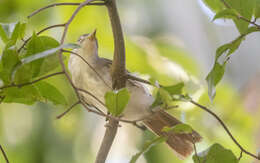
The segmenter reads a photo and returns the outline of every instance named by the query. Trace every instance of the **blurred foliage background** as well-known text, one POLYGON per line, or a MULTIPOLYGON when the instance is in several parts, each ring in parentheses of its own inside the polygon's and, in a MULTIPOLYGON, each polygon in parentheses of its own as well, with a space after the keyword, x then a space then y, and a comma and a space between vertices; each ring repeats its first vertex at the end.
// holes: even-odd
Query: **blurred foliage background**
MULTIPOLYGON (((132 72, 136 72, 145 78, 152 77, 164 85, 169 85, 182 81, 186 83, 186 91, 191 94, 194 99, 214 110, 224 120, 240 143, 247 149, 254 153, 260 148, 260 125, 259 121, 260 115, 260 82, 259 45, 260 38, 258 33, 250 35, 233 57, 228 65, 224 80, 217 88, 217 95, 213 105, 208 99, 205 78, 213 64, 215 51, 218 46, 232 40, 238 36, 238 32, 232 23, 228 21, 211 22, 213 14, 203 4, 200 0, 194 1, 164 0, 160 1, 150 0, 128 1, 119 1, 120 16, 126 37, 127 68, 132 72)), ((105 120, 78 107, 73 110, 70 114, 60 120, 54 118, 67 108, 38 102, 32 106, 17 104, 0 104, 0 142, 4 147, 12 163, 72 163, 93 162, 103 136, 105 120)), ((68 6, 51 8, 28 20, 26 16, 36 9, 55 2, 71 2, 67 0, 40 0, 36 1, 26 0, 0 0, 0 22, 8 23, 22 20, 27 23, 27 37, 31 36, 33 32, 54 24, 64 23, 74 10, 76 6, 68 6)), ((68 33, 67 42, 76 42, 79 35, 92 32, 96 27, 99 43, 99 55, 108 58, 112 58, 113 50, 113 42, 109 19, 105 7, 98 7, 90 6, 82 10, 73 22, 68 33)), ((169 111, 185 122, 190 124, 204 137, 204 141, 196 146, 198 151, 202 151, 215 142, 217 142, 230 149, 238 156, 240 151, 213 117, 190 104, 180 103, 180 108, 169 111)), ((124 125, 119 130, 116 140, 110 153, 108 163, 121 163, 128 162, 146 140, 150 139, 154 136, 149 132, 143 132, 129 125, 124 125)), ((176 162, 185 163, 192 162, 190 158, 184 161, 177 159, 164 143, 154 147, 139 160, 140 163, 169 163, 176 162)), ((75 101, 74 94, 63 76, 47 79, 62 91, 68 102, 68 106, 75 101)), ((56 28, 42 34, 43 35, 50 35, 60 40, 62 29, 56 28)), ((242 159, 242 163, 252 162, 251 158, 245 155, 242 159)), ((4 162, 1 155, 0 162, 4 162)), ((0 51, 4 48, 0 45, 0 51)))

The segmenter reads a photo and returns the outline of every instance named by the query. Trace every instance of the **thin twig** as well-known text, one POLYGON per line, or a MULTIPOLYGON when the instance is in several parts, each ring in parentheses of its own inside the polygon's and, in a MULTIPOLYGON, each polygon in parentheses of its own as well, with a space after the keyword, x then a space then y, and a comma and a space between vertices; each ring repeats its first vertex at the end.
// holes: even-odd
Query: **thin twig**
POLYGON ((79 91, 83 92, 91 96, 92 97, 102 105, 105 107, 106 107, 104 103, 90 92, 81 88, 76 88, 78 92, 79 91))
POLYGON ((58 119, 62 118, 64 116, 69 112, 77 105, 81 103, 82 102, 78 101, 72 105, 64 112, 56 117, 58 119))
MULTIPOLYGON (((237 18, 247 22, 255 26, 259 29, 260 29, 260 25, 258 24, 254 21, 252 21, 246 18, 238 13, 239 15, 238 14, 237 18)), ((224 0, 221 0, 221 1, 224 5, 226 8, 231 9, 233 8, 224 0)))
POLYGON ((95 69, 90 63, 87 63, 89 62, 80 55, 79 54, 72 51, 62 49, 63 52, 72 53, 70 54, 74 55, 78 57, 90 67, 90 69, 92 69, 102 81, 109 89, 113 89, 111 87, 104 79, 95 69))
MULTIPOLYGON (((53 3, 55 4, 51 4, 41 8, 33 12, 28 16, 26 17, 29 18, 30 18, 35 15, 44 10, 52 7, 61 6, 78 6, 82 3, 53 3)), ((100 5, 98 6, 102 5, 106 5, 103 3, 91 3, 87 5, 100 5)))
POLYGON ((9 162, 7 155, 4 150, 2 146, 0 144, 0 149, 3 156, 6 162, 6 163, 10 163, 9 162))
POLYGON ((62 72, 58 72, 50 74, 40 78, 33 81, 19 84, 15 84, 15 83, 8 85, 0 87, 0 91, 1 90, 12 87, 16 87, 20 88, 25 86, 34 84, 40 81, 54 76, 64 74, 63 70, 62 72))
MULTIPOLYGON (((64 24, 55 24, 57 25, 52 25, 45 28, 36 33, 36 35, 38 35, 44 32, 45 31, 46 31, 53 28, 59 27, 63 27, 66 25, 64 24)), ((18 49, 18 53, 22 50, 29 41, 31 38, 32 37, 27 38, 29 39, 23 40, 23 42, 22 46, 18 49)))
MULTIPOLYGON (((83 2, 76 8, 76 9, 68 20, 65 24, 65 25, 62 36, 60 43, 61 45, 64 44, 65 39, 68 31, 69 26, 74 19, 75 17, 82 8, 86 5, 95 0, 87 0, 83 2)), ((62 50, 60 50, 59 55, 59 59, 62 69, 64 72, 67 79, 74 90, 75 93, 79 100, 80 100, 80 96, 72 80, 69 75, 69 74, 66 69, 65 65, 63 61, 62 50)))
POLYGON ((248 155, 249 155, 257 159, 258 160, 260 160, 260 158, 257 158, 259 157, 249 152, 242 147, 234 137, 230 131, 227 127, 225 123, 212 111, 206 107, 192 100, 189 100, 189 102, 202 109, 207 112, 213 116, 214 116, 214 118, 218 120, 218 121, 222 126, 233 141, 240 149, 242 151, 248 155))
POLYGON ((192 136, 193 142, 192 140, 194 151, 195 151, 195 155, 198 160, 199 163, 201 163, 198 155, 196 146, 193 135, 192 136))
POLYGON ((240 161, 243 155, 243 151, 241 149, 240 155, 238 159, 240 161))

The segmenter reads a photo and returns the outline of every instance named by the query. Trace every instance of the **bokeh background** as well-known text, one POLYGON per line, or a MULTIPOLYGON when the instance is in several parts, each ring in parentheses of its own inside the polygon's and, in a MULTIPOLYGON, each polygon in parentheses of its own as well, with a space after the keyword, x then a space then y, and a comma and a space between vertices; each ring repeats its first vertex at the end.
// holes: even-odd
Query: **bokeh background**
MULTIPOLYGON (((118 1, 118 5, 126 39, 127 68, 131 71, 137 73, 145 78, 151 77, 157 79, 162 85, 168 85, 183 81, 187 84, 186 91, 191 94, 194 99, 214 110, 226 123, 240 143, 251 152, 256 153, 260 146, 260 79, 259 48, 260 36, 258 32, 247 37, 237 52, 233 54, 227 67, 224 79, 217 88, 217 96, 212 104, 208 98, 205 77, 213 65, 215 51, 217 47, 236 38, 239 34, 231 21, 222 21, 212 22, 213 13, 199 0, 192 1, 188 0, 140 0, 136 1, 128 0, 118 1)), ((60 106, 55 106, 50 103, 37 103, 32 106, 17 104, 0 104, 0 142, 6 150, 11 163, 93 163, 104 133, 105 119, 90 113, 78 106, 69 114, 60 120, 55 120, 56 116, 67 108, 60 106)), ((76 6, 68 6, 51 8, 28 20, 26 16, 36 9, 55 2, 71 2, 68 0, 0 0, 0 23, 8 23, 18 21, 28 22, 27 29, 28 38, 32 33, 50 25, 64 23, 74 10, 76 6)), ((79 35, 90 32, 96 28, 99 42, 99 52, 102 57, 112 58, 113 50, 113 39, 108 16, 105 7, 97 7, 91 6, 83 9, 72 23, 66 42, 75 42, 79 35)), ((216 120, 206 113, 189 104, 180 103, 180 108, 172 110, 170 112, 192 126, 204 137, 204 141, 196 146, 199 152, 204 150, 210 145, 217 142, 230 149, 238 156, 240 152, 216 120)), ((145 142, 154 136, 149 132, 144 132, 127 124, 122 124, 108 159, 107 163, 127 163, 130 159, 142 146, 145 142)), ((177 159, 164 143, 154 147, 140 159, 138 163, 192 163, 192 158, 184 161, 177 159)), ((56 77, 48 80, 55 84, 64 94, 69 104, 75 103, 75 96, 63 77, 56 77)), ((62 29, 53 29, 41 35, 50 35, 60 40, 62 29)), ((240 162, 244 163, 253 162, 251 158, 245 155, 240 162)), ((4 161, 0 154, 0 163, 4 161)), ((3 47, 1 41, 0 52, 3 47)))

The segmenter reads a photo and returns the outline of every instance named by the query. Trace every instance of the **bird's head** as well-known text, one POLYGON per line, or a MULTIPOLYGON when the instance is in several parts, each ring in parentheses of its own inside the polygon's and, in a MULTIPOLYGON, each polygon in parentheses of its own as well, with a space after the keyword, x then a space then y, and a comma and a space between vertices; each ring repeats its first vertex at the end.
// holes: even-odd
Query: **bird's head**
POLYGON ((84 55, 97 55, 98 47, 98 42, 96 36, 96 28, 92 33, 81 35, 79 39, 78 38, 78 43, 81 47, 83 51, 84 55))

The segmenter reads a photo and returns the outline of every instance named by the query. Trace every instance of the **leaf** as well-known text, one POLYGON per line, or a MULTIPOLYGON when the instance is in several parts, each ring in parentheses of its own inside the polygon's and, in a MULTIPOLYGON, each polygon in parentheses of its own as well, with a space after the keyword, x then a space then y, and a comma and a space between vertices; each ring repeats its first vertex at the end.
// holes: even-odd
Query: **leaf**
POLYGON ((20 103, 30 105, 34 104, 36 101, 40 101, 41 99, 41 95, 40 95, 38 90, 32 85, 28 85, 30 86, 25 86, 21 88, 14 87, 5 89, 3 92, 3 94, 5 97, 3 101, 3 102, 8 103, 20 103))
POLYGON ((213 21, 217 19, 223 18, 236 19, 237 19, 237 14, 235 10, 233 9, 225 9, 223 10, 222 10, 216 13, 216 14, 213 19, 213 21))
POLYGON ((255 3, 254 15, 257 20, 260 16, 260 0, 255 0, 256 5, 255 3))
POLYGON ((130 163, 136 163, 136 162, 140 156, 146 152, 152 147, 156 145, 166 141, 167 140, 166 137, 160 136, 162 137, 158 137, 148 142, 142 147, 141 151, 136 154, 131 158, 130 163))
POLYGON ((223 4, 220 0, 203 0, 203 1, 207 7, 208 6, 212 11, 217 12, 218 12, 225 8, 223 4))
POLYGON ((105 103, 107 107, 109 112, 113 115, 115 116, 119 116, 124 110, 129 101, 130 95, 127 89, 125 88, 124 88, 117 91, 110 91, 105 94, 105 103))
POLYGON ((18 52, 17 54, 16 50, 5 49, 3 52, 2 56, 1 57, 0 63, 2 68, 0 70, 0 74, 1 78, 4 82, 6 84, 10 84, 11 80, 12 71, 13 71, 16 66, 16 65, 20 63, 20 61, 18 57, 18 52))
POLYGON ((250 27, 249 27, 245 33, 245 35, 252 34, 250 33, 256 32, 260 32, 260 29, 258 27, 254 26, 250 27))
POLYGON ((15 27, 12 33, 10 40, 12 43, 13 46, 16 42, 18 38, 19 39, 23 38, 25 31, 26 25, 27 24, 18 22, 15 26, 15 27))
POLYGON ((184 83, 182 82, 175 85, 169 86, 167 86, 163 87, 164 91, 165 90, 171 95, 181 94, 182 92, 183 86, 184 88, 184 83))
MULTIPOLYGON (((252 16, 253 16, 253 12, 255 4, 255 1, 253 0, 226 0, 226 1, 232 9, 236 10, 240 15, 249 20, 251 20, 252 16)), ((241 19, 233 19, 233 20, 235 23, 237 28, 241 34, 245 33, 246 29, 247 30, 249 23, 241 19)))
POLYGON ((8 38, 7 34, 6 34, 2 24, 0 24, 0 36, 3 42, 6 43, 7 43, 9 39, 8 38))
MULTIPOLYGON (((33 34, 33 35, 28 43, 26 47, 27 49, 27 50, 24 56, 22 56, 22 60, 24 60, 29 57, 32 57, 42 52, 55 48, 59 46, 59 42, 52 38, 53 37, 43 36, 38 36, 35 34, 33 34)), ((32 70, 32 77, 35 77, 39 75, 45 60, 49 60, 49 58, 47 57, 33 62, 29 64, 32 70)), ((54 62, 53 66, 54 68, 58 66, 59 66, 58 57, 57 55, 56 58, 52 58, 52 59, 54 62)), ((47 69, 49 70, 44 73, 48 73, 50 70, 54 70, 52 69, 47 69)), ((51 53, 54 54, 56 53, 51 53)), ((25 64, 24 62, 23 64, 25 64)))
POLYGON ((19 39, 23 37, 25 32, 25 28, 26 24, 25 23, 15 22, 16 23, 5 24, 1 23, 0 26, 0 36, 4 43, 8 44, 9 47, 15 44, 18 38, 19 39))
POLYGON ((52 101, 50 102, 54 102, 52 103, 56 105, 59 104, 66 105, 67 103, 66 99, 65 98, 61 92, 55 87, 49 83, 42 81, 41 81, 37 83, 36 82, 35 86, 39 91, 40 95, 47 100, 52 101))
POLYGON ((178 84, 171 86, 165 86, 158 88, 155 99, 151 106, 149 107, 152 109, 156 107, 157 106, 163 105, 163 107, 165 107, 169 106, 173 99, 172 96, 173 95, 181 94, 182 92, 183 86, 184 88, 184 83, 178 83, 178 84))
POLYGON ((38 53, 35 54, 28 57, 24 58, 21 60, 23 64, 26 64, 34 61, 37 60, 47 57, 54 54, 56 52, 64 48, 71 48, 75 47, 75 44, 64 44, 59 46, 55 48, 54 48, 38 53))
POLYGON ((179 134, 188 134, 192 133, 193 129, 189 125, 181 123, 182 124, 178 124, 172 127, 167 127, 167 126, 162 129, 163 132, 173 132, 179 134))
POLYGON ((208 75, 207 74, 206 80, 208 84, 208 94, 212 102, 216 94, 215 86, 217 85, 222 78, 224 74, 225 70, 225 63, 222 65, 217 62, 215 62, 214 66, 208 75))
MULTIPOLYGON (((252 18, 255 4, 255 0, 225 0, 225 1, 231 8, 231 9, 236 11, 240 15, 249 20, 252 18)), ((224 12, 226 12, 222 10, 228 10, 227 8, 221 0, 203 0, 204 3, 214 12, 219 14, 224 12)), ((242 35, 247 29, 249 24, 249 23, 241 19, 233 19, 238 30, 242 35)))
POLYGON ((212 146, 205 151, 200 154, 197 155, 199 156, 193 155, 193 159, 194 163, 229 163, 238 163, 239 161, 236 157, 231 150, 226 149, 222 146, 219 144, 213 144, 212 146))

